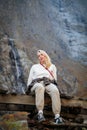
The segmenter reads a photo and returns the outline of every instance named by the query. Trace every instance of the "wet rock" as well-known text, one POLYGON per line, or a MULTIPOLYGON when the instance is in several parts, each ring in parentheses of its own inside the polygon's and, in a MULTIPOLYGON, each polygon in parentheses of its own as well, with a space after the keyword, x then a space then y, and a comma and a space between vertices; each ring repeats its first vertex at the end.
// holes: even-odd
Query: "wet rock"
MULTIPOLYGON (((60 65, 64 68, 70 69, 73 72, 66 75, 70 75, 69 76, 63 75, 62 79, 59 85, 62 89, 63 93, 68 93, 72 95, 75 93, 77 85, 80 89, 86 88, 86 83, 87 79, 86 74, 87 74, 86 67, 84 70, 83 65, 86 66, 87 58, 86 53, 87 55, 87 48, 86 44, 87 38, 86 36, 87 34, 86 30, 87 26, 87 18, 85 14, 86 10, 87 10, 86 6, 87 2, 83 2, 80 0, 76 1, 68 0, 63 1, 57 0, 51 0, 45 1, 47 0, 39 1, 40 0, 34 1, 30 1, 28 0, 20 2, 20 1, 16 2, 10 1, 5 0, 5 2, 1 1, 0 8, 0 62, 0 73, 4 78, 5 76, 5 80, 1 80, 5 83, 5 85, 9 87, 9 92, 11 92, 11 86, 13 86, 14 90, 18 93, 23 94, 26 88, 26 84, 29 70, 32 63, 36 63, 36 58, 33 56, 36 54, 36 50, 39 49, 43 49, 47 51, 50 55, 54 63, 58 66, 60 66, 60 65), (9 43, 8 39, 9 35, 12 42, 12 38, 16 39, 17 43, 15 45, 15 40, 14 43, 13 47, 9 43), (72 68, 72 62, 70 61, 74 61, 74 66, 72 68), (68 58, 70 60, 69 65, 67 62, 68 58), (17 57, 14 57, 14 52, 16 51, 15 56, 17 57), (24 46, 24 50, 23 51, 22 46, 24 46), (7 3, 7 6, 4 5, 7 3), (78 65, 77 62, 75 62, 76 61, 78 61, 78 65), (78 66, 81 65, 82 63, 82 66, 78 66), (22 71, 17 71, 20 70, 22 71), (17 87, 20 86, 22 87, 17 87)), ((63 69, 64 73, 68 73, 64 70, 63 69)), ((81 90, 77 92, 81 92, 83 90, 81 90)))
POLYGON ((68 73, 70 72, 61 68, 61 72, 59 69, 58 74, 58 80, 59 88, 61 96, 62 97, 71 98, 76 94, 78 87, 78 82, 75 76, 70 73, 68 73))
POLYGON ((41 1, 37 0, 38 1, 32 1, 28 0, 20 2, 21 1, 16 2, 10 1, 5 0, 5 2, 1 1, 0 8, 0 25, 1 31, 4 30, 12 37, 16 39, 21 43, 27 44, 28 43, 30 39, 32 39, 36 40, 35 45, 39 47, 48 50, 50 45, 50 52, 55 51, 56 51, 58 56, 60 50, 62 50, 62 53, 65 52, 64 55, 62 54, 65 58, 65 54, 66 55, 72 59, 78 61, 80 61, 82 64, 87 65, 87 56, 86 58, 87 50, 86 46, 87 36, 87 30, 86 32, 87 24, 87 15, 86 17, 85 13, 87 10, 86 6, 87 4, 86 0, 83 2, 80 0, 77 1, 67 0, 62 1, 58 0, 50 0, 46 1, 46 0, 41 1), (4 5, 7 3, 7 6, 4 5))
POLYGON ((25 94, 26 89, 27 79, 29 72, 30 67, 32 63, 28 58, 26 54, 26 52, 25 52, 21 49, 20 48, 18 49, 15 43, 14 39, 9 39, 9 37, 6 37, 6 36, 2 38, 0 46, 1 50, 0 54, 1 54, 0 58, 1 62, 0 62, 1 67, 0 76, 0 89, 4 91, 2 92, 5 93, 10 94, 8 93, 15 94, 25 94))

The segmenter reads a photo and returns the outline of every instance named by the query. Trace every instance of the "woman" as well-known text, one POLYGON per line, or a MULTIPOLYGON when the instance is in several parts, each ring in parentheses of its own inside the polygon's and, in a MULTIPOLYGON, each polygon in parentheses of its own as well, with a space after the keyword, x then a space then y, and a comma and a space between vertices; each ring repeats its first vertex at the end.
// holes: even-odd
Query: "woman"
POLYGON ((54 116, 54 121, 56 124, 61 123, 62 123, 62 118, 60 116, 61 105, 60 100, 60 96, 59 91, 57 87, 54 83, 54 81, 57 81, 56 66, 53 64, 52 63, 50 58, 46 52, 42 50, 38 50, 37 53, 38 58, 39 62, 38 64, 33 65, 30 71, 29 77, 28 80, 27 86, 30 87, 32 93, 34 90, 35 94, 35 97, 36 107, 38 111, 38 121, 40 122, 45 120, 45 118, 43 114, 44 104, 44 94, 45 92, 49 94, 51 98, 52 102, 52 108, 55 118, 54 116))

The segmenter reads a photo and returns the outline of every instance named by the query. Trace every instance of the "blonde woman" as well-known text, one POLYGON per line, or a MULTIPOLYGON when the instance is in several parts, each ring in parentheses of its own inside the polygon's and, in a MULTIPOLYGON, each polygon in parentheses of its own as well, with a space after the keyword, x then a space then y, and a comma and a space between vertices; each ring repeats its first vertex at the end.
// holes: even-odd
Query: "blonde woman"
POLYGON ((49 94, 51 98, 52 102, 52 108, 54 115, 54 123, 58 124, 61 123, 62 123, 62 118, 60 116, 61 107, 60 96, 59 91, 55 83, 56 83, 57 79, 57 70, 55 65, 53 64, 52 63, 50 58, 46 52, 42 50, 38 50, 37 52, 37 56, 39 61, 39 63, 32 66, 30 72, 28 79, 27 85, 28 87, 27 95, 29 91, 33 92, 34 90, 35 94, 35 96, 36 100, 35 98, 36 107, 38 111, 38 121, 41 122, 45 120, 44 113, 43 115, 44 103, 44 94, 45 92, 49 94))

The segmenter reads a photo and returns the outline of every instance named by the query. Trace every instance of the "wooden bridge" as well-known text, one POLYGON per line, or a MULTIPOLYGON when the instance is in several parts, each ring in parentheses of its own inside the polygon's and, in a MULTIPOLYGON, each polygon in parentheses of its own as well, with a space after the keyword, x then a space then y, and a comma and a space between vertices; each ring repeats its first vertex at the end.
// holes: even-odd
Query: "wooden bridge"
MULTIPOLYGON (((85 99, 74 98, 70 99, 61 98, 62 107, 62 111, 61 113, 63 118, 74 121, 76 121, 76 123, 70 123, 69 121, 68 125, 66 122, 64 125, 60 125, 60 127, 78 128, 77 127, 79 128, 77 129, 81 128, 87 128, 87 100, 85 99), (85 125, 84 123, 85 121, 85 125)), ((25 111, 35 114, 35 97, 30 95, 7 95, 3 94, 5 95, 0 95, 0 111, 25 111)), ((52 110, 50 109, 51 107, 51 100, 47 95, 45 98, 45 115, 50 116, 48 117, 52 116, 52 110)), ((49 125, 49 127, 53 127, 51 126, 53 125, 49 125)), ((54 127, 58 127, 59 126, 52 126, 54 127)), ((37 123, 34 124, 37 125, 37 123)), ((48 123, 45 124, 48 125, 48 123)), ((29 123, 30 125, 30 122, 29 123)))
MULTIPOLYGON (((9 95, 11 94, 7 95, 3 94, 5 95, 0 95, 0 111, 4 110, 15 111, 23 111, 21 110, 25 111, 29 111, 30 108, 31 110, 31 106, 34 107, 35 107, 35 97, 31 95, 9 95)), ((76 108, 81 108, 86 110, 87 108, 87 101, 86 99, 82 100, 83 99, 75 98, 69 99, 61 98, 62 107, 68 107, 73 108, 71 107, 76 108)), ((51 104, 51 99, 47 96, 46 95, 45 102, 45 106, 50 106, 51 104)))

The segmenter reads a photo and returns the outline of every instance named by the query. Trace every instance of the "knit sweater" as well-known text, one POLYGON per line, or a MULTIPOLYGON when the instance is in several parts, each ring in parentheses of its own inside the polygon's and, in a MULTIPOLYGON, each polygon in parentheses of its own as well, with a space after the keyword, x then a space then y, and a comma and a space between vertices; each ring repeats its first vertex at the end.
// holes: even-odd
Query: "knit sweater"
POLYGON ((55 80, 57 80, 57 70, 55 65, 54 64, 50 64, 52 65, 48 68, 49 70, 49 71, 44 68, 41 64, 36 64, 31 67, 28 79, 27 86, 29 86, 32 81, 33 80, 39 78, 46 77, 50 79, 53 79, 52 75, 48 72, 50 71, 53 75, 55 80))

